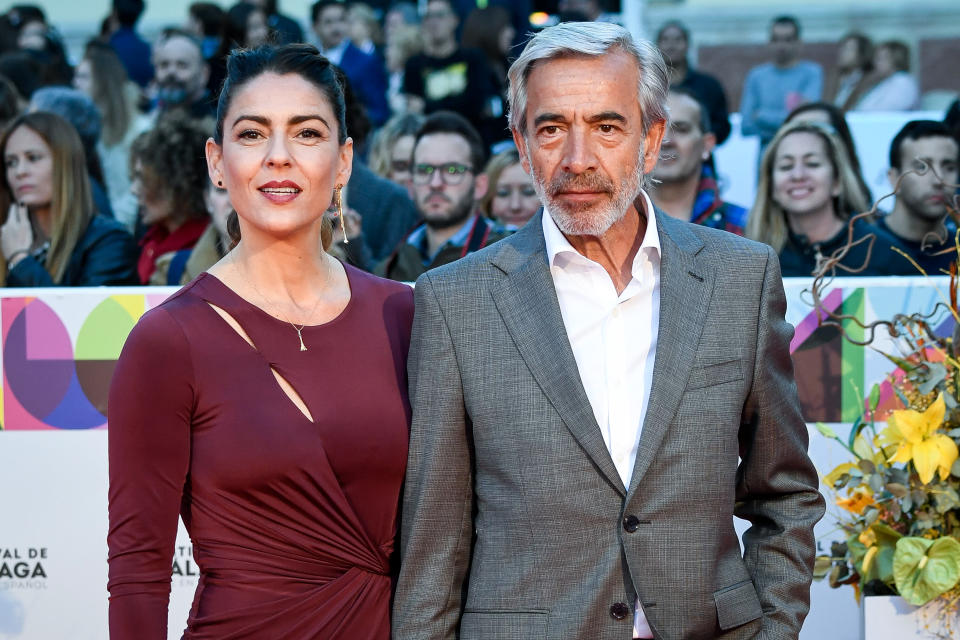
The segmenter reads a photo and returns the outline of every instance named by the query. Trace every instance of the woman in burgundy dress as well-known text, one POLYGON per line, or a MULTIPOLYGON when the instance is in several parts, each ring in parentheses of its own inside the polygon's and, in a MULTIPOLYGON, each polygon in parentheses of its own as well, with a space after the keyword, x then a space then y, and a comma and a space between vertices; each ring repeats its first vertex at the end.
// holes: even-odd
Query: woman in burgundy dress
POLYGON ((109 401, 110 516, 109 551, 110 630, 112 639, 166 639, 171 565, 179 514, 185 522, 201 574, 184 639, 389 639, 390 570, 407 448, 409 411, 405 369, 413 310, 412 292, 406 286, 382 280, 342 264, 325 253, 331 238, 330 221, 323 215, 351 174, 352 144, 345 131, 343 97, 328 61, 306 44, 237 52, 231 57, 219 107, 215 138, 206 143, 210 178, 227 189, 237 213, 241 240, 225 258, 142 318, 128 338, 114 374, 109 401))

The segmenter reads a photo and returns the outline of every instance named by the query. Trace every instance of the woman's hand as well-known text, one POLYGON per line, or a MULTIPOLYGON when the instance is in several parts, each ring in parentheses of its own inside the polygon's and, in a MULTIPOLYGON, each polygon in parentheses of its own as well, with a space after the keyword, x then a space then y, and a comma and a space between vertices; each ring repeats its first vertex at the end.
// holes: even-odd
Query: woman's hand
POLYGON ((19 203, 12 203, 9 208, 6 222, 0 228, 0 248, 9 268, 13 267, 21 260, 28 255, 34 241, 34 237, 27 207, 19 203))

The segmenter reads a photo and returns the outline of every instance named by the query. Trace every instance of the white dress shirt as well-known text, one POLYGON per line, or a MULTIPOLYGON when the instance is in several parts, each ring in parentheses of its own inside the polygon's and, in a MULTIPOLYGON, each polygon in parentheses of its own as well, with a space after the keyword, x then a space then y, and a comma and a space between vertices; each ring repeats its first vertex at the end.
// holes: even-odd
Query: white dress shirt
MULTIPOLYGON (((618 294, 610 276, 600 264, 585 257, 574 249, 545 208, 542 223, 549 265, 566 331, 577 365, 580 378, 607 447, 625 487, 629 488, 651 387, 659 323, 660 297, 660 245, 652 204, 645 192, 641 191, 648 216, 645 234, 633 262, 631 279, 622 293, 618 294)), ((654 637, 638 601, 634 623, 634 638, 654 637)))

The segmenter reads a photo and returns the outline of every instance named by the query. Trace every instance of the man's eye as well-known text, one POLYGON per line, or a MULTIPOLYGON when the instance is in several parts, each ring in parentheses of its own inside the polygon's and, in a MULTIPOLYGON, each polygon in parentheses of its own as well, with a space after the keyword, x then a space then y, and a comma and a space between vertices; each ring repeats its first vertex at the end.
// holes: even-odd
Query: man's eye
POLYGON ((610 133, 614 132, 617 128, 613 125, 609 124, 602 124, 598 127, 602 133, 610 133))
POLYGON ((555 125, 544 126, 541 130, 541 133, 548 135, 555 135, 559 131, 559 127, 555 125))

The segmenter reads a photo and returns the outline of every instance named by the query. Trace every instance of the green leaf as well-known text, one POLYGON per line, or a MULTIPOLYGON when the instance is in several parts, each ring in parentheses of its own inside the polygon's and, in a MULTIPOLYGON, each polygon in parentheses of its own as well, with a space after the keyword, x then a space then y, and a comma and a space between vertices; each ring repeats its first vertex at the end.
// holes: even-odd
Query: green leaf
POLYGON ((832 566, 832 558, 828 556, 816 556, 813 574, 814 579, 820 579, 825 578, 832 566))
POLYGON ((823 422, 817 422, 815 425, 818 431, 824 436, 828 438, 835 439, 839 439, 838 436, 834 430, 823 422))
POLYGON ((956 477, 960 477, 960 457, 952 464, 951 470, 951 474, 956 477))
POLYGON ((955 508, 960 507, 960 496, 953 487, 941 485, 941 489, 933 494, 934 504, 937 512, 943 514, 955 508))
POLYGON ((885 489, 893 495, 898 498, 903 498, 907 496, 909 492, 908 488, 902 484, 894 482, 890 482, 885 485, 885 489))
POLYGON ((859 416, 854 422, 851 427, 848 437, 848 446, 853 449, 855 440, 865 425, 862 420, 862 416, 859 416))
POLYGON ((897 543, 893 561, 893 573, 897 589, 907 602, 916 606, 922 606, 955 586, 960 578, 960 542, 950 537, 943 537, 935 540, 913 537, 900 538, 897 543))
POLYGON ((857 464, 861 471, 866 474, 872 474, 876 472, 876 466, 871 460, 867 459, 860 459, 857 464))
MULTIPOLYGON (((960 428, 955 428, 946 432, 947 435, 952 438, 960 438, 960 428)), ((952 397, 948 394, 945 394, 945 398, 952 397)))
MULTIPOLYGON (((917 365, 910 362, 904 359, 884 352, 879 352, 885 357, 892 362, 899 368, 905 372, 909 373, 910 372, 917 368, 917 365)), ((897 389, 895 385, 893 389, 897 389)))
POLYGON ((878 384, 874 384, 871 389, 869 396, 869 406, 871 413, 875 412, 879 404, 880 398, 880 387, 878 384))
POLYGON ((918 386, 918 390, 920 394, 925 395, 929 394, 946 379, 947 373, 946 369, 942 363, 930 362, 927 365, 928 373, 924 377, 923 381, 918 386))

